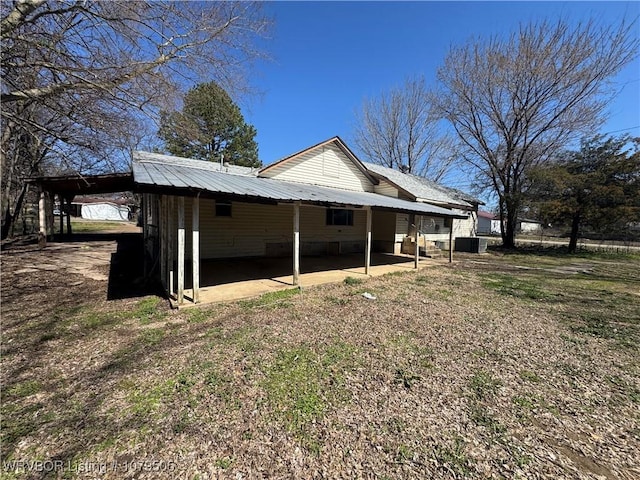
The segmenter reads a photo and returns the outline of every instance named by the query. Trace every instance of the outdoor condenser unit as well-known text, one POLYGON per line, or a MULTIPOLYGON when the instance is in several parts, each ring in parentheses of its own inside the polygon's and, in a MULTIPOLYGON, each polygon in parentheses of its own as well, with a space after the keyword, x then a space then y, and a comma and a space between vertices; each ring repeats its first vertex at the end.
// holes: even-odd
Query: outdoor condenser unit
POLYGON ((487 239, 483 238, 475 237, 457 237, 455 240, 455 251, 463 252, 476 253, 482 253, 486 252, 487 248, 487 239))

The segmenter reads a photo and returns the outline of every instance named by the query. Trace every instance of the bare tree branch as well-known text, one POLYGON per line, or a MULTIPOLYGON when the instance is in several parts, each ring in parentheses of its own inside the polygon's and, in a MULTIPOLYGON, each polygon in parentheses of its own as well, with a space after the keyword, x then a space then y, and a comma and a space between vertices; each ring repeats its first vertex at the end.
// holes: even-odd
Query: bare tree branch
POLYGON ((562 21, 555 24, 543 22, 523 25, 518 32, 505 39, 496 37, 472 42, 465 46, 452 49, 438 73, 440 90, 434 97, 433 103, 442 117, 450 121, 465 152, 463 158, 477 170, 479 184, 490 185, 499 201, 499 206, 506 229, 503 233, 503 243, 509 247, 514 246, 515 223, 519 212, 528 169, 551 158, 571 140, 584 133, 591 134, 602 123, 611 94, 609 87, 611 78, 636 57, 640 42, 633 32, 634 25, 621 24, 616 27, 599 27, 592 22, 571 27, 562 21))
POLYGON ((428 177, 435 181, 442 179, 452 167, 456 159, 452 152, 452 141, 445 136, 441 135, 438 129, 438 120, 431 111, 431 100, 422 78, 406 79, 403 86, 392 90, 375 99, 365 99, 361 110, 357 115, 357 123, 355 129, 355 143, 369 161, 406 172, 428 177))
POLYGON ((156 132, 157 128, 147 128, 148 121, 159 121, 159 113, 171 103, 180 90, 191 83, 215 80, 233 95, 246 90, 246 72, 252 60, 262 55, 254 48, 255 40, 265 33, 268 23, 262 14, 259 4, 247 2, 185 2, 156 0, 110 1, 15 0, 1 3, 2 48, 0 52, 2 133, 0 148, 3 187, 10 183, 9 193, 3 188, 1 208, 3 219, 16 217, 15 205, 26 174, 33 171, 97 173, 101 171, 126 168, 129 163, 130 144, 142 142, 136 132, 156 132))

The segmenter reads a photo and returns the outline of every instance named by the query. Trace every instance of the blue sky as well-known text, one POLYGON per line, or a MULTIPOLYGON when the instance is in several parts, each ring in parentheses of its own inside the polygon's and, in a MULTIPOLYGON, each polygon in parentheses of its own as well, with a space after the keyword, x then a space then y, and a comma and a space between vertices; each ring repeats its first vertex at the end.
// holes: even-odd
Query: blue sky
MULTIPOLYGON (((404 81, 407 76, 423 75, 429 84, 435 81, 436 70, 441 65, 450 46, 463 44, 472 37, 511 33, 522 22, 545 18, 553 20, 560 18, 573 22, 593 18, 605 24, 619 22, 623 17, 629 20, 640 17, 640 2, 271 2, 264 5, 267 14, 274 19, 274 27, 270 39, 264 42, 264 48, 272 57, 271 61, 258 63, 252 71, 251 81, 262 94, 241 104, 246 120, 257 128, 260 159, 266 164, 336 135, 340 136, 353 148, 352 136, 355 112, 367 96, 375 96, 404 81)), ((624 129, 628 133, 640 136, 640 60, 636 60, 617 77, 621 95, 610 106, 610 119, 602 132, 611 132, 624 129)), ((459 187, 466 187, 463 178, 452 181, 459 187)), ((636 30, 640 36, 640 24, 635 24, 636 30)))

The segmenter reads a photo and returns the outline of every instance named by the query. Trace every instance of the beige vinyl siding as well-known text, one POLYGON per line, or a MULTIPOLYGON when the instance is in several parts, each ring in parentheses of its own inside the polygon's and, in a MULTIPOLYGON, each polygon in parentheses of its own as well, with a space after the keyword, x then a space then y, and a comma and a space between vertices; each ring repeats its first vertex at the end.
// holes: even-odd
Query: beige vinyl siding
POLYGON ((237 202, 232 202, 231 217, 215 217, 215 201, 206 201, 201 207, 201 258, 216 258, 254 256, 265 256, 267 243, 280 243, 292 241, 293 219, 293 207, 288 205, 284 206, 266 205, 237 202))
POLYGON ((308 241, 365 241, 366 217, 366 212, 361 209, 354 209, 353 220, 353 226, 326 225, 326 209, 319 207, 306 207, 302 206, 300 210, 300 230, 301 242, 308 241))
MULTIPOLYGON (((200 199, 200 255, 201 259, 246 256, 263 256, 265 252, 265 243, 270 242, 282 242, 291 241, 293 224, 292 216, 293 208, 289 206, 278 206, 232 202, 232 217, 215 217, 215 201, 210 199, 200 199)), ((192 198, 185 198, 185 227, 186 233, 185 256, 191 259, 192 245, 192 198)), ((174 203, 174 221, 173 228, 177 228, 177 199, 174 203)))
POLYGON ((454 226, 453 237, 469 237, 476 236, 478 232, 478 219, 476 211, 472 211, 454 210, 454 212, 459 214, 468 215, 468 218, 464 220, 458 219, 454 219, 454 226))
MULTIPOLYGON (((421 230, 428 241, 440 241, 448 244, 450 228, 445 225, 445 219, 441 217, 435 217, 424 216, 418 217, 418 221, 421 221, 421 230)), ((475 220, 476 218, 475 212, 472 212, 454 209, 453 212, 462 215, 469 214, 469 219, 453 219, 453 238, 475 236, 476 232, 475 220)))
POLYGON ((397 213, 396 216, 395 242, 402 242, 404 238, 408 235, 409 229, 409 214, 401 213, 397 213))
POLYGON ((423 234, 427 241, 441 241, 448 242, 450 228, 445 225, 445 219, 441 217, 419 216, 416 219, 420 228, 421 233, 423 234))
MULTIPOLYGON (((280 248, 283 252, 293 242, 293 205, 266 205, 237 202, 232 202, 232 217, 215 217, 215 200, 200 199, 200 255, 202 259, 259 256, 266 256, 268 247, 272 253, 280 248)), ((325 243, 336 242, 334 253, 346 253, 350 251, 359 251, 365 246, 366 211, 354 209, 354 226, 326 226, 326 209, 321 207, 309 207, 303 206, 300 210, 300 238, 303 254, 313 254, 326 251, 325 243)), ((192 198, 185 198, 185 257, 191 259, 192 198)), ((177 228, 177 200, 174 209, 174 221, 173 228, 177 228)))
POLYGON ((378 194, 398 198, 398 189, 394 187, 387 182, 381 179, 379 184, 374 186, 374 192, 378 194))
POLYGON ((373 192, 373 185, 367 176, 335 145, 324 145, 287 161, 264 172, 261 176, 292 182, 339 188, 347 190, 373 192))
MULTIPOLYGON (((200 254, 202 259, 277 255, 278 253, 286 255, 291 249, 293 238, 293 205, 265 205, 232 201, 232 217, 215 217, 215 201, 210 199, 200 199, 200 254)), ((300 238, 303 255, 315 255, 361 251, 365 243, 366 211, 354 208, 353 226, 326 225, 326 209, 322 207, 302 206, 300 210, 300 238)), ((410 214, 373 211, 373 240, 378 242, 382 251, 390 251, 392 243, 401 243, 410 231, 410 214)), ((448 243, 449 229, 441 217, 418 216, 417 220, 428 241, 440 241, 448 243)), ((185 201, 185 258, 191 258, 192 199, 187 197, 185 201)), ((473 236, 475 229, 475 213, 469 220, 454 220, 454 236, 473 236)), ((177 228, 177 196, 174 206, 173 228, 177 228)))

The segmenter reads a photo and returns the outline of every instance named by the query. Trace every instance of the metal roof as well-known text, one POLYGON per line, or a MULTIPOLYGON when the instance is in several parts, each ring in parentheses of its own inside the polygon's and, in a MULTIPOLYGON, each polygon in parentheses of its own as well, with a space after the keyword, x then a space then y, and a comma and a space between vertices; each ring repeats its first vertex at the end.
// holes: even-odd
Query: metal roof
POLYGON ((72 197, 76 195, 83 194, 88 195, 106 193, 129 191, 133 190, 133 179, 131 173, 114 173, 112 174, 90 175, 83 175, 47 176, 31 178, 27 181, 38 185, 44 190, 62 195, 66 197, 72 197))
POLYGON ((291 203, 297 201, 307 204, 330 206, 343 206, 370 207, 437 216, 457 218, 468 218, 464 215, 458 215, 447 209, 424 203, 413 202, 369 192, 357 192, 326 187, 281 181, 275 179, 219 172, 211 168, 211 162, 173 157, 166 161, 167 156, 142 152, 134 152, 133 175, 135 183, 139 190, 157 191, 176 189, 193 192, 202 192, 229 197, 241 201, 262 201, 291 203))
POLYGON ((217 162, 199 160, 169 155, 143 151, 135 151, 134 158, 142 161, 157 162, 165 164, 172 164, 180 166, 189 166, 193 168, 220 172, 237 175, 243 175, 256 176, 261 169, 236 165, 225 164, 221 164, 217 162))
POLYGON ((480 218, 484 218, 492 220, 496 220, 500 218, 494 214, 493 213, 480 210, 477 213, 478 217, 480 218))
POLYGON ((412 174, 403 173, 397 170, 383 166, 367 162, 363 162, 366 168, 375 174, 386 179, 415 197, 422 200, 468 208, 472 207, 471 203, 484 203, 458 190, 441 185, 424 177, 417 176, 412 174))

